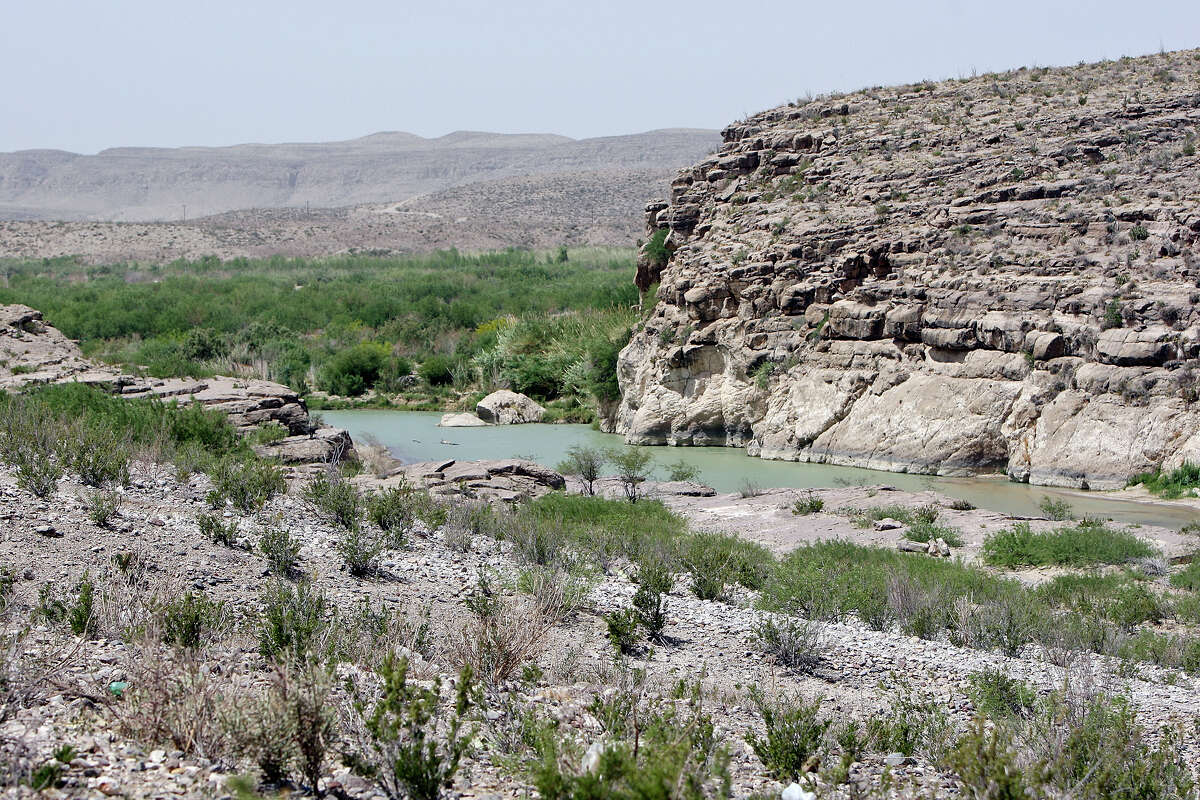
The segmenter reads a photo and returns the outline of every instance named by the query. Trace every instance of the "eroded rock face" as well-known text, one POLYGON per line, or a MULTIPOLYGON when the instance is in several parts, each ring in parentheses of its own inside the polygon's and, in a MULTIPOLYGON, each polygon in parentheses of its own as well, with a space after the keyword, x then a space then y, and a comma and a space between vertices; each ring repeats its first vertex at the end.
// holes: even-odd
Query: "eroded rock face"
POLYGON ((621 354, 617 369, 624 397, 611 422, 631 443, 740 446, 763 457, 953 475, 995 471, 1045 485, 1116 487, 1138 472, 1200 459, 1200 419, 1195 372, 1200 354, 1200 218, 1195 199, 1200 188, 1199 50, 1064 69, 1019 71, 967 80, 875 90, 774 109, 726 128, 723 148, 675 179, 670 202, 647 205, 647 233, 666 230, 667 264, 639 257, 639 286, 660 282, 652 313, 621 354))
POLYGON ((498 390, 481 399, 476 407, 476 415, 487 424, 523 424, 540 422, 545 412, 544 408, 526 395, 506 390, 498 390))

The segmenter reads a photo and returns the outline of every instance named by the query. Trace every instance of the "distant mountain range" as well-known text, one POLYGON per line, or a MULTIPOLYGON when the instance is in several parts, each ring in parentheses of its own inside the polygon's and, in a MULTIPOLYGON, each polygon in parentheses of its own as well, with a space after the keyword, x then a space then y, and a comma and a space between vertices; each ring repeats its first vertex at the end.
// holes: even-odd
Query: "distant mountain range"
MULTIPOLYGON (((637 134, 577 140, 558 135, 458 132, 431 139, 401 132, 378 133, 349 141, 306 144, 247 144, 227 147, 113 148, 90 156, 55 150, 29 150, 0 154, 0 220, 94 220, 136 222, 173 222, 246 209, 329 208, 408 202, 425 195, 437 195, 439 205, 445 205, 446 192, 481 183, 491 186, 483 195, 496 195, 495 185, 517 180, 524 193, 540 194, 539 176, 588 175, 587 184, 595 189, 595 178, 616 190, 618 205, 636 227, 641 204, 664 191, 673 172, 705 156, 721 143, 716 130, 666 129, 637 134)), ((552 190, 548 202, 569 205, 555 208, 555 216, 571 216, 572 193, 552 190)))

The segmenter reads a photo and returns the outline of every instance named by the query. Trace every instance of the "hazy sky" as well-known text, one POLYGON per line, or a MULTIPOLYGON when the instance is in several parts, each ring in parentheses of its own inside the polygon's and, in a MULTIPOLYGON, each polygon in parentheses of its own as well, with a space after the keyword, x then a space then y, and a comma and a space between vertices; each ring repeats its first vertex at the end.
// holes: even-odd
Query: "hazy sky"
POLYGON ((528 0, 288 0, 192 0, 5 0, 0 20, 0 151, 48 146, 88 153, 116 145, 175 145, 346 139, 382 130, 403 130, 434 137, 459 129, 559 133, 579 137, 637 132, 662 127, 721 127, 733 119, 806 94, 983 72, 1024 65, 1054 65, 1200 46, 1200 2, 1061 2, 1050 0, 771 2, 612 0, 575 3, 528 0))

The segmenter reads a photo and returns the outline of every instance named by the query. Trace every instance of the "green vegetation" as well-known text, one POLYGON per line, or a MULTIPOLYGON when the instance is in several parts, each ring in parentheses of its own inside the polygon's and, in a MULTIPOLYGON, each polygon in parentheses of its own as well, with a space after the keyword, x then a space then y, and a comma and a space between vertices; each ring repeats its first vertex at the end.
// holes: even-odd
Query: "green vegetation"
POLYGON ((354 684, 350 686, 354 702, 352 708, 360 723, 357 727, 363 731, 347 756, 348 764, 355 772, 376 782, 391 800, 438 800, 443 788, 451 786, 460 763, 478 729, 472 722, 471 709, 482 702, 482 695, 474 683, 469 669, 464 668, 457 681, 452 704, 442 699, 440 677, 430 688, 408 680, 408 661, 388 653, 377 672, 382 682, 382 694, 376 700, 374 691, 354 684))
MULTIPOLYGON (((80 343, 86 354, 162 376, 250 373, 306 391, 312 388, 355 398, 370 390, 397 396, 407 407, 442 408, 460 392, 487 390, 503 384, 542 400, 566 397, 611 399, 616 395, 615 358, 636 319, 637 292, 629 280, 634 260, 628 251, 590 249, 544 255, 516 250, 468 256, 451 250, 420 256, 389 258, 347 256, 308 260, 286 258, 182 261, 162 266, 107 265, 92 268, 67 259, 6 264, 8 284, 0 289, 0 303, 24 303, 43 311, 47 320, 80 343)), ((573 415, 581 422, 591 419, 586 408, 573 415)))
POLYGON ((905 525, 904 537, 912 541, 926 542, 940 538, 952 547, 962 546, 964 542, 958 530, 950 526, 937 523, 941 508, 936 504, 930 503, 916 507, 911 507, 894 504, 861 508, 843 508, 838 512, 849 516, 855 527, 866 528, 878 520, 891 518, 905 525))
POLYGON ((1186 462, 1179 467, 1167 472, 1160 471, 1139 474, 1130 479, 1129 485, 1141 484, 1149 491, 1168 499, 1195 496, 1195 489, 1200 486, 1200 465, 1186 462))
POLYGON ((1125 564, 1137 558, 1153 556, 1158 552, 1150 545, 1128 532, 1111 528, 1100 522, 1084 520, 1077 525, 1044 532, 1033 532, 1028 523, 1018 523, 1006 529, 990 535, 985 540, 982 553, 987 564, 1010 568, 1026 566, 1083 566, 1107 564, 1125 564))

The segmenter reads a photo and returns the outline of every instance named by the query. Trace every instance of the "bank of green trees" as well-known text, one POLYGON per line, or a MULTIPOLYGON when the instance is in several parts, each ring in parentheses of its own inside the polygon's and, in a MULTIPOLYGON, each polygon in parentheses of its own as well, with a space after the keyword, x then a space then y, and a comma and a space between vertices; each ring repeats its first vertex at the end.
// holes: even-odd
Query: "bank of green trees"
POLYGON ((256 375, 298 388, 357 398, 372 389, 417 404, 442 405, 452 394, 507 386, 544 401, 560 399, 568 406, 595 397, 615 396, 615 357, 636 318, 632 251, 591 249, 545 254, 516 250, 467 256, 454 250, 407 257, 344 256, 320 259, 204 259, 151 267, 132 265, 85 266, 66 259, 3 264, 0 303, 23 303, 42 310, 49 322, 80 342, 86 354, 163 377, 223 373, 256 375))

